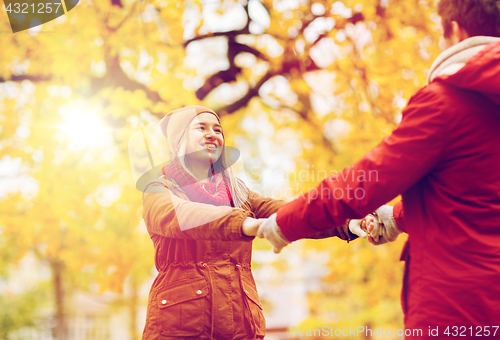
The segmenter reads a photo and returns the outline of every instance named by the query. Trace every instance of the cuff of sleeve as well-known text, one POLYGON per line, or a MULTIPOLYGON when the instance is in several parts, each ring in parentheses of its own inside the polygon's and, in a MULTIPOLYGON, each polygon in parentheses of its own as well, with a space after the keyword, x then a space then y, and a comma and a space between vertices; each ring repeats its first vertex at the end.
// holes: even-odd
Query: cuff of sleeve
POLYGON ((253 241, 255 238, 255 236, 249 236, 244 234, 243 231, 243 221, 248 217, 256 218, 253 212, 247 211, 240 209, 243 213, 240 216, 236 217, 240 219, 235 224, 235 225, 237 229, 236 233, 238 233, 242 240, 245 241, 253 241))
POLYGON ((291 242, 285 237, 281 231, 280 227, 279 226, 277 222, 276 225, 276 231, 275 229, 277 237, 281 238, 281 240, 285 243, 290 244, 291 242))
POLYGON ((342 231, 345 236, 344 240, 347 240, 347 244, 348 243, 353 240, 358 238, 358 235, 352 233, 349 228, 349 224, 351 220, 352 219, 348 219, 341 228, 342 231))
POLYGON ((378 215, 381 222, 385 225, 386 229, 395 229, 400 232, 393 215, 393 206, 384 205, 379 208, 375 211, 378 215))
POLYGON ((285 238, 291 242, 296 241, 302 237, 299 235, 292 235, 297 233, 292 228, 291 224, 293 220, 292 213, 296 207, 293 206, 299 206, 297 199, 288 203, 277 211, 276 222, 281 232, 285 238))

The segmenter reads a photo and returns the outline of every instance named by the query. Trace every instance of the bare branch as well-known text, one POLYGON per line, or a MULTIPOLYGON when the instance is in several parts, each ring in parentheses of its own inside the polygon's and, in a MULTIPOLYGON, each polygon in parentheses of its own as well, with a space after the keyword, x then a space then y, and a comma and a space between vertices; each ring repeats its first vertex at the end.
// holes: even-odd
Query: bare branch
POLYGON ((333 155, 335 151, 330 140, 326 137, 322 131, 323 127, 321 126, 311 118, 307 111, 303 110, 299 110, 295 108, 285 105, 280 105, 279 109, 288 109, 296 113, 308 124, 313 128, 318 131, 321 132, 321 136, 322 144, 326 147, 324 148, 328 149, 333 155))
POLYGON ((16 82, 20 82, 26 80, 28 80, 34 82, 38 82, 49 81, 53 78, 51 76, 41 75, 13 75, 11 78, 7 79, 0 77, 0 83, 6 82, 9 81, 16 82))
POLYGON ((109 70, 104 78, 92 78, 92 84, 93 92, 97 92, 101 89, 107 87, 122 87, 126 90, 134 91, 137 90, 143 90, 148 98, 149 99, 154 102, 164 102, 160 95, 156 92, 150 89, 145 85, 129 78, 122 69, 119 63, 119 56, 115 56, 108 59, 106 64, 109 70))
POLYGON ((195 37, 190 39, 183 43, 183 47, 187 47, 191 42, 209 38, 218 37, 222 36, 225 37, 235 37, 242 34, 250 34, 249 28, 245 27, 244 29, 238 30, 221 32, 217 32, 209 33, 205 35, 195 37))
MULTIPOLYGON (((108 87, 122 87, 126 90, 132 91, 139 90, 143 90, 148 98, 155 103, 164 101, 158 93, 158 92, 152 90, 145 85, 131 79, 124 73, 119 64, 117 57, 108 62, 109 70, 104 78, 98 78, 94 77, 90 78, 93 95, 103 88, 108 87)), ((9 81, 16 82, 20 82, 27 80, 34 82, 44 82, 53 80, 53 76, 37 75, 14 75, 7 79, 0 77, 0 83, 9 81)))
POLYGON ((228 43, 227 58, 229 62, 229 68, 218 72, 206 79, 203 85, 195 92, 198 99, 202 100, 213 90, 223 83, 228 83, 236 81, 237 75, 241 73, 242 68, 236 65, 235 60, 236 56, 241 53, 246 52, 250 53, 264 60, 268 61, 267 56, 249 46, 235 42, 233 37, 231 37, 228 43))
POLYGON ((122 5, 121 0, 111 0, 111 4, 123 8, 123 3, 122 5))
MULTIPOLYGON (((139 2, 137 1, 135 2, 134 2, 126 16, 114 27, 108 27, 108 30, 112 32, 114 32, 121 28, 126 21, 131 17, 135 10, 139 2)), ((119 5, 120 7, 122 7, 124 6, 120 4, 122 3, 118 0, 119 5)), ((115 5, 118 5, 114 2, 112 2, 114 6, 115 5)), ((117 0, 113 0, 111 1, 116 1, 117 0)))
POLYGON ((266 55, 250 46, 244 44, 236 43, 234 43, 238 45, 239 52, 238 53, 246 52, 252 54, 258 58, 263 60, 265 61, 269 61, 269 57, 266 55))
POLYGON ((254 87, 250 88, 244 96, 238 100, 233 103, 218 109, 218 111, 221 116, 226 114, 230 114, 247 105, 250 100, 255 97, 259 96, 258 92, 262 85, 276 74, 268 71, 259 81, 254 87))

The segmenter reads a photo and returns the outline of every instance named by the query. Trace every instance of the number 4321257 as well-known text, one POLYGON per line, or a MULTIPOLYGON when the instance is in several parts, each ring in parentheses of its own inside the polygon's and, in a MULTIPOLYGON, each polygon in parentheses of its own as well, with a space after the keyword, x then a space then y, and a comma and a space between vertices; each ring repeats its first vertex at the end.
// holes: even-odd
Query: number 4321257
POLYGON ((15 14, 23 14, 34 13, 43 14, 54 13, 58 13, 61 8, 61 3, 40 3, 36 4, 32 3, 33 4, 23 3, 9 3, 6 7, 6 11, 10 14, 14 13, 15 14))

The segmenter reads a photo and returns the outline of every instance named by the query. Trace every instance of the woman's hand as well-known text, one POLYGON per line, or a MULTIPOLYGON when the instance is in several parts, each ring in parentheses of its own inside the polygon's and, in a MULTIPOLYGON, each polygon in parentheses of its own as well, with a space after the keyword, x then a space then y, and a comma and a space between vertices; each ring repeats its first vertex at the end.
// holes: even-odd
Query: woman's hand
POLYGON ((367 217, 365 217, 365 219, 357 220, 359 219, 353 219, 349 221, 349 230, 351 233, 356 235, 361 238, 366 238, 367 236, 365 221, 367 217))
POLYGON ((251 217, 247 217, 243 220, 242 227, 242 232, 247 236, 256 236, 258 230, 260 226, 266 219, 256 219, 251 217))
POLYGON ((366 228, 369 234, 368 238, 370 243, 377 245, 395 241, 399 236, 402 231, 398 228, 393 215, 393 206, 384 205, 376 210, 375 213, 376 216, 372 215, 368 215, 363 219, 362 226, 366 228))
POLYGON ((273 251, 277 254, 281 252, 282 249, 290 243, 285 237, 282 233, 281 230, 276 221, 277 213, 275 213, 268 218, 269 219, 264 219, 262 224, 258 230, 257 236, 260 238, 266 238, 270 242, 273 247, 273 251))
POLYGON ((378 245, 379 237, 379 235, 381 228, 380 224, 378 220, 374 215, 370 214, 369 214, 362 220, 361 225, 362 229, 366 231, 368 234, 368 241, 374 245, 378 245))

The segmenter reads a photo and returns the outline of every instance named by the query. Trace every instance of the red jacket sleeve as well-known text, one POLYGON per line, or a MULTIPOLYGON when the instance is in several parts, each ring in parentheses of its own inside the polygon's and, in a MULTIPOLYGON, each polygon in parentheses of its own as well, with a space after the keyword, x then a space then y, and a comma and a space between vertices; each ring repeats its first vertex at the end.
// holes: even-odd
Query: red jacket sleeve
POLYGON ((441 156, 446 135, 444 132, 446 124, 441 113, 444 105, 437 92, 424 87, 411 100, 404 112, 402 121, 394 132, 352 166, 344 169, 339 174, 328 177, 316 188, 292 201, 278 210, 277 222, 284 236, 291 241, 303 238, 323 230, 330 229, 342 224, 348 218, 361 218, 408 189, 428 173, 437 163, 441 156))

